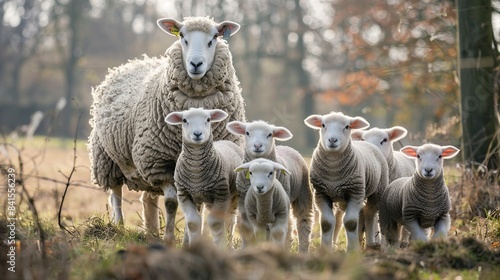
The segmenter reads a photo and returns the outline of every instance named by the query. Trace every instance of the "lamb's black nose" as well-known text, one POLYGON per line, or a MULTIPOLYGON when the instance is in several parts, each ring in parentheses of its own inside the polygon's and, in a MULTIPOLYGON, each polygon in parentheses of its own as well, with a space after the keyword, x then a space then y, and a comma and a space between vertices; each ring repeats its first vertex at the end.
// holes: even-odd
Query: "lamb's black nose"
POLYGON ((191 62, 189 63, 195 68, 195 69, 202 65, 204 63, 202 62, 197 63, 191 62))

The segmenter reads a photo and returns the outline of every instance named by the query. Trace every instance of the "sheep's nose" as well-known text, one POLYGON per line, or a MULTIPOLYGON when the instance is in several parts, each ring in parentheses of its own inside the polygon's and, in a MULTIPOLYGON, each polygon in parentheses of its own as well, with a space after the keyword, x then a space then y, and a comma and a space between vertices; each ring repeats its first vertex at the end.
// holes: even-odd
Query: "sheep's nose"
POLYGON ((190 62, 190 63, 195 69, 202 65, 203 63, 204 62, 193 63, 195 62, 190 62))
POLYGON ((193 133, 198 139, 202 134, 202 132, 195 132, 193 133))
POLYGON ((263 146, 261 145, 263 144, 258 143, 254 144, 254 147, 258 149, 259 149, 263 146))
POLYGON ((260 186, 256 186, 257 190, 260 192, 263 190, 264 186, 262 185, 258 185, 260 186))
POLYGON ((428 173, 432 172, 433 170, 433 168, 425 168, 424 170, 428 173))
POLYGON ((339 140, 336 138, 330 138, 327 140, 331 143, 335 143, 339 140))

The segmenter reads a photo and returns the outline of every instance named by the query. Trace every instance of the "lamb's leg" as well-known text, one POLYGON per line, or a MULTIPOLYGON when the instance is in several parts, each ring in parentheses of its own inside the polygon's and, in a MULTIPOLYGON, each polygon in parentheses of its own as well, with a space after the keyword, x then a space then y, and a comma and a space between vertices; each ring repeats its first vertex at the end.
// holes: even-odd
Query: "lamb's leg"
POLYGON ((378 234, 380 230, 378 223, 378 217, 377 213, 378 211, 376 203, 370 198, 369 198, 366 205, 363 209, 364 219, 364 226, 366 230, 366 245, 373 248, 380 246, 380 235, 378 234))
POLYGON ((411 220, 413 221, 407 221, 407 223, 403 226, 407 227, 411 234, 412 241, 413 240, 428 240, 425 230, 424 230, 419 226, 417 221, 415 220, 411 220))
POLYGON ((210 229, 213 241, 216 245, 223 248, 227 247, 227 243, 226 228, 225 220, 227 215, 230 202, 229 200, 221 202, 214 202, 210 211, 207 218, 207 223, 210 229))
POLYGON ((342 227, 342 223, 344 215, 345 214, 343 210, 342 211, 339 207, 335 207, 335 226, 333 236, 333 243, 336 244, 337 244, 338 238, 342 227))
POLYGON ((112 209, 112 213, 111 217, 113 222, 117 224, 123 224, 124 218, 124 216, 122 210, 122 186, 118 186, 120 187, 115 187, 111 188, 109 199, 109 205, 110 203, 112 209))
POLYGON ((180 201, 180 206, 183 212, 185 217, 186 229, 188 233, 189 240, 189 244, 193 246, 193 243, 201 238, 202 222, 202 218, 199 212, 195 203, 189 198, 184 198, 186 199, 180 201))
POLYGON ((401 248, 406 248, 409 244, 411 234, 407 229, 406 227, 401 226, 401 248))
POLYGON ((159 213, 158 202, 159 196, 146 192, 142 192, 140 199, 142 203, 143 208, 143 212, 144 226, 149 233, 157 234, 159 229, 159 213))
POLYGON ((236 196, 232 198, 228 218, 226 222, 227 226, 227 229, 228 239, 232 241, 233 240, 234 232, 235 226, 236 228, 237 219, 238 197, 236 196))
POLYGON ((164 239, 167 244, 175 245, 175 217, 177 210, 178 206, 177 193, 174 184, 170 182, 163 186, 162 187, 164 194, 166 213, 166 217, 165 234, 164 239))
POLYGON ((253 228, 247 215, 246 210, 244 204, 244 197, 242 198, 240 194, 238 206, 239 212, 239 217, 238 221, 239 225, 240 233, 242 241, 241 248, 245 248, 253 239, 253 228))
POLYGON ((315 198, 317 206, 320 212, 320 219, 321 225, 320 223, 321 231, 321 242, 322 246, 330 250, 332 249, 333 231, 334 226, 336 222, 336 220, 333 214, 333 208, 332 210, 333 205, 332 201, 326 196, 322 194, 316 194, 315 198))
POLYGON ((397 222, 393 221, 388 221, 386 228, 387 231, 385 236, 387 243, 390 247, 399 248, 400 246, 400 226, 397 222))
POLYGON ((308 252, 309 248, 313 221, 313 215, 314 215, 313 211, 312 200, 307 202, 307 206, 301 209, 299 205, 298 207, 299 202, 297 200, 292 207, 293 212, 293 216, 295 216, 296 220, 296 225, 298 234, 299 252, 308 252))
POLYGON ((347 203, 344 219, 344 227, 346 231, 347 239, 347 251, 359 250, 359 239, 358 235, 359 219, 359 215, 360 211, 363 207, 363 200, 352 200, 347 203))
POLYGON ((272 242, 282 247, 282 248, 286 248, 287 234, 289 227, 288 225, 289 223, 288 215, 284 214, 285 215, 277 215, 275 221, 270 230, 270 234, 271 236, 272 242))
POLYGON ((449 231, 451 222, 449 214, 446 214, 439 217, 434 226, 434 234, 431 239, 442 238, 447 238, 448 232, 449 231))

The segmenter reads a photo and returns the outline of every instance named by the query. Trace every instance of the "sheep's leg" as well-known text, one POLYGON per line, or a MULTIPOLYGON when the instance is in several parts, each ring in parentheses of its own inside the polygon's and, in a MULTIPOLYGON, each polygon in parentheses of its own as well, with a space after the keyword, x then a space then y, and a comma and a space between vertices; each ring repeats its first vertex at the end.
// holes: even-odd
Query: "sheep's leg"
POLYGON ((159 196, 143 191, 140 198, 143 208, 143 212, 144 226, 149 233, 157 234, 159 229, 159 213, 158 202, 159 196))
POLYGON ((401 231, 401 248, 406 248, 409 244, 411 234, 406 227, 401 226, 400 233, 401 231))
POLYGON ((111 217, 113 222, 117 224, 123 224, 124 218, 124 216, 122 210, 122 186, 118 186, 120 187, 115 187, 111 188, 109 199, 109 205, 110 203, 112 209, 112 213, 111 217))
POLYGON ((238 197, 234 196, 231 201, 231 203, 228 218, 226 222, 227 226, 227 230, 228 238, 229 240, 233 240, 234 232, 236 226, 237 220, 237 215, 238 201, 238 197))
POLYGON ((218 202, 214 202, 210 211, 207 218, 207 222, 210 229, 213 241, 216 245, 223 248, 227 246, 226 226, 225 221, 230 203, 229 199, 228 201, 218 202))
POLYGON ((342 210, 338 207, 336 207, 335 212, 335 226, 333 234, 333 243, 336 244, 337 244, 338 238, 342 227, 342 223, 344 215, 344 211, 342 210))
POLYGON ((425 230, 424 230, 419 226, 417 221, 415 220, 413 220, 408 222, 404 225, 407 227, 411 234, 412 240, 428 240, 425 230))
POLYGON ((310 243, 310 237, 312 229, 313 219, 313 208, 312 203, 308 204, 306 208, 301 210, 300 212, 299 208, 297 200, 292 207, 293 212, 293 216, 295 216, 296 220, 296 227, 298 234, 299 252, 308 252, 310 243))
POLYGON ((267 225, 265 224, 258 224, 254 223, 256 224, 252 224, 254 235, 255 241, 261 242, 268 241, 266 240, 267 230, 267 225))
POLYGON ((167 244, 175 245, 175 218, 178 206, 177 194, 176 189, 173 184, 169 182, 166 185, 162 186, 162 189, 164 194, 166 214, 165 231, 164 239, 167 244))
POLYGON ((189 245, 193 245, 193 243, 201 238, 202 222, 202 218, 195 203, 189 198, 185 198, 184 200, 180 202, 180 207, 183 212, 185 217, 186 229, 188 233, 189 245))
POLYGON ((286 248, 287 235, 289 227, 289 222, 288 215, 284 214, 285 215, 277 215, 275 221, 270 230, 270 232, 271 238, 273 243, 277 244, 283 248, 286 248))
POLYGON ((364 226, 366 230, 366 245, 370 247, 374 247, 380 244, 379 228, 378 221, 377 208, 376 204, 373 200, 369 198, 366 205, 363 209, 364 222, 364 226))
POLYGON ((238 208, 239 210, 239 217, 238 221, 239 225, 240 233, 242 241, 241 248, 244 248, 249 245, 247 244, 252 241, 253 237, 253 228, 247 215, 246 210, 244 204, 244 197, 242 198, 240 193, 238 208))
POLYGON ((434 226, 434 234, 431 239, 442 238, 447 238, 448 232, 449 231, 451 222, 449 214, 446 214, 439 217, 434 226))
POLYGON ((358 235, 359 219, 359 214, 363 206, 363 200, 353 200, 349 202, 348 201, 347 205, 344 218, 344 227, 346 231, 347 241, 347 251, 359 250, 359 239, 358 235))
POLYGON ((389 246, 392 247, 399 248, 400 246, 400 226, 397 222, 393 221, 390 221, 387 226, 386 228, 387 232, 386 233, 385 238, 389 246))
POLYGON ((320 212, 321 242, 322 246, 331 250, 332 248, 333 229, 336 222, 336 220, 333 214, 333 203, 329 198, 322 194, 316 194, 315 199, 320 212))

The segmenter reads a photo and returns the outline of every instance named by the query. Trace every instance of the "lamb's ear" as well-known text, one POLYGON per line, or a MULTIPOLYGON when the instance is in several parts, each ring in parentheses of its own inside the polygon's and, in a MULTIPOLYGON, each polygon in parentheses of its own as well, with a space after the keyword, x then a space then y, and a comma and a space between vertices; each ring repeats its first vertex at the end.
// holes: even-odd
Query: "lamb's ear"
POLYGON ((231 133, 237 135, 244 135, 246 132, 246 128, 247 124, 243 122, 235 121, 231 121, 233 122, 229 122, 226 126, 226 129, 231 133))
POLYGON ((228 116, 228 115, 225 111, 218 109, 211 109, 213 110, 209 110, 210 116, 212 122, 219 122, 227 118, 228 116))
POLYGON ((287 128, 283 127, 279 127, 275 126, 274 128, 273 126, 273 136, 276 140, 285 141, 290 139, 294 136, 293 135, 287 128))
POLYGON ((182 23, 175 20, 175 19, 164 18, 157 20, 157 25, 165 32, 170 35, 175 36, 179 36, 179 32, 183 25, 182 23))
POLYGON ((230 21, 224 21, 216 25, 216 28, 218 32, 218 36, 223 37, 221 38, 226 39, 238 32, 239 28, 240 30, 240 25, 234 22, 230 21))
POLYGON ((290 172, 282 165, 276 162, 271 163, 273 164, 274 169, 278 171, 282 171, 283 173, 283 174, 287 175, 285 174, 290 174, 290 172))
POLYGON ((248 162, 243 164, 242 164, 235 169, 234 172, 239 172, 243 171, 248 170, 250 166, 250 162, 248 162))
POLYGON ((417 151, 418 147, 412 146, 406 146, 400 149, 400 151, 405 155, 410 158, 416 158, 417 156, 417 151))
POLYGON ((321 129, 322 127, 322 116, 320 115, 311 115, 304 120, 304 123, 308 126, 314 129, 321 129))
POLYGON ((445 159, 449 159, 454 157, 458 154, 460 150, 457 148, 453 146, 443 146, 441 147, 442 153, 442 157, 445 159))
POLYGON ((394 127, 386 129, 385 131, 389 136, 389 140, 392 141, 397 141, 403 138, 407 135, 407 131, 404 127, 398 126, 394 126, 394 127))
POLYGON ((171 112, 173 113, 169 113, 165 118, 165 122, 169 124, 174 125, 182 124, 183 122, 183 113, 181 112, 171 112))
POLYGON ((351 133, 351 139, 357 141, 364 141, 363 136, 364 131, 360 130, 353 130, 351 133))
POLYGON ((357 116, 358 117, 351 118, 349 126, 352 129, 361 129, 369 127, 370 125, 364 118, 357 116))

